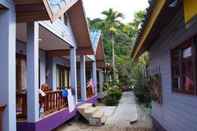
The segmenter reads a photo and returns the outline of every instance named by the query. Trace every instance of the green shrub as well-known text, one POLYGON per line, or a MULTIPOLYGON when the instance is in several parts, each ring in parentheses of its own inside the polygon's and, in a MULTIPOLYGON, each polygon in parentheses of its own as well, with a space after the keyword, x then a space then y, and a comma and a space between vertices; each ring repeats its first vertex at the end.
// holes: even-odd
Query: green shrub
POLYGON ((104 103, 108 106, 113 106, 117 105, 119 101, 117 101, 119 100, 114 97, 108 95, 104 97, 104 103))
POLYGON ((104 103, 109 106, 114 106, 118 104, 120 99, 122 95, 122 93, 118 86, 114 85, 109 83, 106 87, 106 91, 107 93, 105 97, 104 98, 104 103))

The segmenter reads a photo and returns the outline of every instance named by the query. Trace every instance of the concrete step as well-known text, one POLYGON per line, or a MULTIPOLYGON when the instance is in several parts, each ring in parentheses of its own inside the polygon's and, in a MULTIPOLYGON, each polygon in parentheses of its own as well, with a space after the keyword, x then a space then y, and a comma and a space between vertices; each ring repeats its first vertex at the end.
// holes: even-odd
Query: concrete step
POLYGON ((89 107, 85 109, 84 114, 87 116, 92 117, 93 114, 97 111, 98 111, 98 108, 96 107, 89 107))
POLYGON ((77 107, 77 108, 80 113, 85 111, 87 108, 92 107, 92 103, 86 103, 84 104, 83 104, 77 107))
POLYGON ((104 115, 104 112, 98 107, 93 107, 91 103, 85 103, 87 104, 83 104, 78 107, 77 108, 80 114, 87 120, 88 120, 90 125, 95 126, 99 126, 103 125, 104 122, 105 124, 106 118, 104 115))
POLYGON ((102 118, 104 116, 104 112, 100 110, 96 111, 92 116, 94 118, 102 118))

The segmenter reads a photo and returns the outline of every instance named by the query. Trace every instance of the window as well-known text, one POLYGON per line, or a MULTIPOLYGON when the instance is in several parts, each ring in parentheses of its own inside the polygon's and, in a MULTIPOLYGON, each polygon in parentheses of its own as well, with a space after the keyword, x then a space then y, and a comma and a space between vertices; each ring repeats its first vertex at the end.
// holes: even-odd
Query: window
POLYGON ((20 92, 26 90, 27 85, 26 80, 27 82, 26 77, 27 79, 26 72, 26 67, 27 69, 26 64, 26 57, 25 55, 17 54, 16 57, 16 88, 17 92, 20 92))
POLYGON ((61 88, 66 87, 68 88, 69 84, 69 69, 64 66, 60 65, 57 65, 57 87, 61 88))
POLYGON ((172 69, 172 83, 173 91, 182 93, 191 94, 196 94, 196 70, 195 68, 197 67, 196 62, 196 48, 194 40, 193 39, 189 41, 187 41, 171 51, 172 69))

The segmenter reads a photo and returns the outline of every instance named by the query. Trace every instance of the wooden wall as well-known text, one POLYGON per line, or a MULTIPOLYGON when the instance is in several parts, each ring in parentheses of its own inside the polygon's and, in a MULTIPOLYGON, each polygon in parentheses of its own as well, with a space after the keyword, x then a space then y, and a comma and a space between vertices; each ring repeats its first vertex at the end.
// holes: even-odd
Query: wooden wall
POLYGON ((150 62, 151 66, 160 66, 160 70, 162 75, 163 99, 163 104, 161 105, 157 104, 153 102, 152 105, 153 109, 152 110, 152 115, 166 130, 171 131, 197 131, 197 96, 191 96, 183 94, 172 92, 171 75, 171 65, 170 50, 180 44, 192 35, 197 34, 197 21, 194 22, 191 26, 186 28, 186 26, 184 20, 184 15, 183 8, 179 10, 179 11, 169 25, 164 28, 164 29, 160 31, 160 35, 158 39, 156 39, 153 45, 149 50, 150 54, 150 62))

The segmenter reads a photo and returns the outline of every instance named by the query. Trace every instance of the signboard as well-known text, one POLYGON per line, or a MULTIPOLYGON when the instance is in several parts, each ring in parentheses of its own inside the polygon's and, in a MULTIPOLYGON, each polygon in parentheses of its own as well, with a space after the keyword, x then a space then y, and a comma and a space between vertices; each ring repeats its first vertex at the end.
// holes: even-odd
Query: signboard
POLYGON ((67 96, 68 102, 68 106, 69 112, 70 112, 74 111, 75 107, 75 101, 73 96, 72 93, 71 89, 68 89, 68 98, 67 96))

